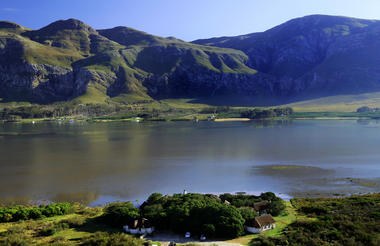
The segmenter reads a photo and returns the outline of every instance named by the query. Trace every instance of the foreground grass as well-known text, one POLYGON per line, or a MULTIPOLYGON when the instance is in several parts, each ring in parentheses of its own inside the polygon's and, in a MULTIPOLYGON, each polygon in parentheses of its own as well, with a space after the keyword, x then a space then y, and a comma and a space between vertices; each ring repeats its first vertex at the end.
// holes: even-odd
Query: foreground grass
MULTIPOLYGON (((120 230, 109 226, 99 221, 99 217, 103 214, 103 208, 92 208, 76 205, 75 213, 71 214, 40 219, 5 223, 0 223, 0 245, 83 245, 84 242, 92 240, 102 240, 114 234, 118 237, 114 240, 130 240, 134 243, 124 245, 143 245, 143 240, 135 241, 134 237, 127 235, 117 235, 122 231, 120 230), (100 233, 107 233, 105 234, 98 234, 100 233)), ((100 244, 92 244, 95 245, 102 245, 100 244)))
MULTIPOLYGON (((298 198, 286 203, 286 210, 279 216, 275 217, 276 223, 276 228, 259 234, 251 234, 222 242, 246 245, 376 245, 380 242, 380 194, 359 195, 346 198, 320 198, 314 199, 298 198)), ((76 204, 74 213, 70 214, 34 220, 0 223, 0 245, 122 245, 133 245, 138 246, 151 245, 152 243, 122 233, 121 229, 109 226, 100 220, 104 208, 91 208, 76 204)), ((159 241, 154 244, 160 245, 159 241)))

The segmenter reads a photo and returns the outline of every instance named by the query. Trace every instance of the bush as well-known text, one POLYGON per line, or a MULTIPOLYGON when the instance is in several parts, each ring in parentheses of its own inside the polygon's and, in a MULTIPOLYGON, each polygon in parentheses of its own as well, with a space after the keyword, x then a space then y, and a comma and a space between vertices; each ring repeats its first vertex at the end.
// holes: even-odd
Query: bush
POLYGON ((48 217, 54 216, 57 215, 63 215, 68 213, 72 211, 73 209, 70 203, 53 203, 48 205, 43 205, 40 207, 41 209, 42 214, 48 217))
POLYGON ((328 212, 327 208, 316 206, 303 206, 305 207, 301 207, 300 210, 301 211, 304 213, 310 214, 323 215, 328 213, 328 212))
POLYGON ((69 213, 73 211, 73 207, 68 203, 53 203, 48 205, 42 205, 38 207, 18 206, 0 208, 0 222, 13 222, 21 220, 38 219, 44 216, 49 217, 59 215, 63 215, 69 213))
POLYGON ((5 236, 3 238, 1 234, 0 239, 0 245, 5 246, 26 246, 31 245, 32 241, 30 238, 22 234, 8 234, 5 236))
POLYGON ((282 199, 275 197, 277 198, 272 199, 268 205, 267 210, 266 208, 267 213, 268 213, 274 216, 278 216, 279 215, 285 210, 286 206, 282 200, 282 199))
POLYGON ((47 227, 49 228, 44 228, 39 232, 39 236, 50 236, 55 234, 56 233, 56 229, 53 227, 47 227))
POLYGON ((69 226, 67 227, 73 228, 77 228, 85 224, 86 220, 84 217, 78 216, 76 216, 71 218, 65 219, 60 221, 60 224, 66 224, 69 226))
POLYGON ((124 202, 122 203, 115 203, 108 205, 105 209, 104 220, 108 223, 115 226, 120 226, 132 223, 134 220, 139 218, 140 216, 139 209, 134 206, 131 202, 124 202))
POLYGON ((216 230, 214 225, 212 224, 206 224, 202 225, 201 231, 203 232, 200 232, 208 236, 209 237, 211 237, 215 235, 216 234, 216 230))
POLYGON ((255 220, 253 219, 258 216, 258 215, 254 209, 249 207, 242 207, 238 209, 240 210, 239 211, 241 215, 245 222, 246 224, 249 221, 255 220))

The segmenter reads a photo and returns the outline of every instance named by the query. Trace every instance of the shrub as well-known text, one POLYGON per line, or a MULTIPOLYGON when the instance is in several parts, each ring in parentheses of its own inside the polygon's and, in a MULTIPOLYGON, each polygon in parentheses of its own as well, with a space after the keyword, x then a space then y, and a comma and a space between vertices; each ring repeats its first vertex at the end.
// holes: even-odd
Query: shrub
POLYGON ((54 203, 47 205, 43 205, 40 207, 41 209, 42 214, 48 217, 54 216, 57 215, 63 215, 68 213, 72 211, 73 209, 72 205, 68 203, 54 203))
POLYGON ((215 235, 216 231, 215 226, 212 224, 204 224, 201 229, 202 233, 208 236, 209 237, 211 237, 215 235))
POLYGON ((268 205, 267 209, 266 210, 268 213, 274 216, 278 216, 279 215, 285 210, 286 206, 283 201, 279 198, 275 197, 277 198, 272 199, 268 205))
POLYGON ((0 208, 0 222, 13 222, 21 220, 38 219, 44 216, 51 217, 51 216, 60 215, 66 214, 73 211, 72 206, 68 203, 53 203, 48 205, 42 205, 38 207, 17 206, 0 208))
POLYGON ((56 233, 56 229, 53 227, 49 227, 47 228, 43 228, 41 231, 40 229, 39 236, 50 236, 55 234, 56 233))
POLYGON ((240 210, 239 211, 241 215, 245 222, 246 224, 249 221, 254 220, 254 218, 258 216, 258 215, 253 208, 247 207, 242 207, 238 209, 240 210))
POLYGON ((0 245, 5 246, 26 246, 31 245, 32 241, 30 238, 22 234, 9 234, 4 237, 0 237, 0 245))
POLYGON ((167 213, 165 211, 162 204, 153 204, 148 206, 147 206, 142 209, 142 213, 144 217, 150 220, 158 228, 163 228, 167 227, 166 222, 167 213))
POLYGON ((326 208, 321 207, 317 206, 303 206, 305 207, 301 207, 300 211, 301 211, 308 214, 313 214, 313 213, 317 215, 323 215, 328 213, 328 209, 326 208))
POLYGON ((134 206, 131 202, 125 202, 121 203, 115 203, 108 205, 105 209, 105 213, 103 218, 104 218, 107 223, 117 226, 120 226, 125 225, 131 223, 136 219, 140 217, 139 209, 135 207, 134 206))
POLYGON ((65 219, 60 221, 60 224, 67 224, 68 226, 69 227, 73 228, 77 228, 85 224, 86 220, 84 217, 78 216, 76 216, 71 218, 65 219))

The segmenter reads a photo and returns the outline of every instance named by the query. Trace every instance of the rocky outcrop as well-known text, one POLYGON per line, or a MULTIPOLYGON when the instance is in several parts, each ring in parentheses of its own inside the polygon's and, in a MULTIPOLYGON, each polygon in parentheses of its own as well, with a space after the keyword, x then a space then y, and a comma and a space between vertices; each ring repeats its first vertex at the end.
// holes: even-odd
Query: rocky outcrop
POLYGON ((19 63, 21 64, 3 65, 0 66, 0 85, 1 89, 0 96, 7 100, 20 100, 22 99, 37 102, 45 103, 73 98, 82 94, 86 91, 86 87, 88 83, 96 78, 96 74, 88 70, 80 68, 78 69, 71 69, 44 64, 45 65, 37 64, 19 63))
POLYGON ((380 50, 379 36, 380 22, 376 21, 333 16, 314 15, 292 20, 262 33, 256 33, 235 37, 227 37, 193 41, 198 44, 232 48, 244 51, 249 57, 249 65, 259 71, 274 76, 279 85, 279 91, 281 95, 287 95, 289 100, 313 98, 321 96, 378 91, 380 87, 380 79, 378 69, 380 61, 373 56, 380 50))

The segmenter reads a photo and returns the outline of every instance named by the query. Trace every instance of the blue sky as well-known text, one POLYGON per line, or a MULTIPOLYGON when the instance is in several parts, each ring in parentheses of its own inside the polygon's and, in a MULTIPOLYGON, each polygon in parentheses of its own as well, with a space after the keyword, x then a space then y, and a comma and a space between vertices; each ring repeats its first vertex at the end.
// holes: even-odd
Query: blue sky
POLYGON ((36 30, 58 19, 77 18, 97 29, 123 25, 131 27, 150 33, 166 37, 173 36, 189 41, 201 38, 206 38, 218 36, 232 36, 265 30, 293 18, 313 14, 341 15, 369 19, 380 19, 380 0, 101 0, 0 0, 0 20, 9 20, 36 30))

